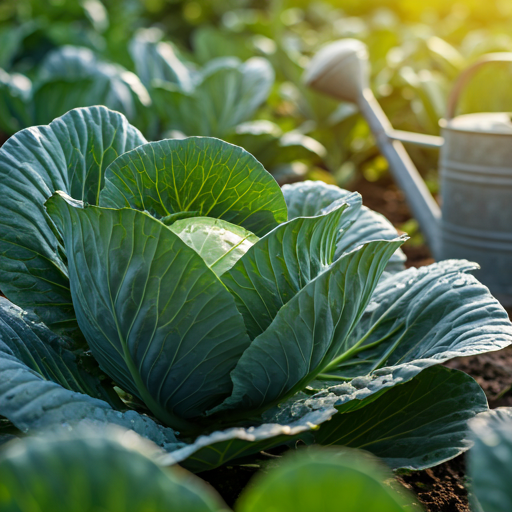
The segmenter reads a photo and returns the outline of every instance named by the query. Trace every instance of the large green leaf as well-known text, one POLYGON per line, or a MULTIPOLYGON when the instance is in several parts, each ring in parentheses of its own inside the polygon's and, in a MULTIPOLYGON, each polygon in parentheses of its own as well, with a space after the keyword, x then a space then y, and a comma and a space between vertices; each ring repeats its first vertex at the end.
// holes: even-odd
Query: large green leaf
POLYGON ((113 210, 90 206, 83 208, 61 194, 55 194, 47 203, 48 212, 63 234, 68 258, 72 294, 79 325, 95 357, 104 371, 123 387, 141 398, 157 417, 174 428, 186 429, 192 426, 182 419, 197 416, 218 403, 230 393, 232 386, 229 374, 250 342, 232 297, 201 257, 166 226, 148 214, 130 209, 113 210))
POLYGON ((365 454, 350 450, 336 451, 315 448, 301 451, 285 458, 279 467, 257 477, 243 492, 235 508, 236 512, 311 512, 315 510, 325 512, 409 512, 418 511, 418 504, 394 482, 391 472, 365 454))
POLYGON ((242 64, 237 58, 222 58, 211 61, 199 74, 194 90, 184 90, 172 83, 161 81, 153 81, 154 100, 164 125, 168 129, 178 130, 188 135, 198 135, 223 137, 237 125, 252 118, 257 108, 266 100, 274 81, 273 68, 267 60, 259 57, 255 57, 242 64))
MULTIPOLYGON (((2 415, 23 432, 33 433, 43 429, 67 429, 84 421, 102 428, 109 423, 133 430, 141 435, 170 450, 175 449, 180 446, 172 429, 162 427, 149 418, 134 411, 120 412, 115 410, 105 401, 65 388, 52 380, 46 378, 33 368, 34 362, 23 347, 23 342, 21 338, 17 340, 13 351, 14 339, 8 328, 9 345, 4 342, 5 326, 0 326, 2 334, 0 341, 0 408, 2 415), (18 356, 25 358, 22 361, 18 356)), ((83 387, 84 376, 77 372, 73 365, 67 360, 65 373, 72 374, 83 387)), ((55 358, 45 363, 63 370, 64 364, 46 347, 47 354, 55 358)), ((36 344, 33 339, 31 344, 25 347, 35 353, 42 354, 45 349, 41 341, 36 344)))
POLYGON ((83 512, 98 511, 151 512, 177 511, 184 512, 220 512, 222 507, 221 500, 198 479, 177 468, 163 470, 152 460, 156 455, 154 447, 148 446, 134 434, 128 435, 124 432, 108 431, 99 435, 93 431, 81 433, 81 437, 35 437, 17 441, 0 451, 0 509, 5 512, 26 512, 34 510, 45 512, 83 512))
POLYGON ((365 310, 377 283, 390 257, 404 241, 398 239, 394 241, 370 242, 358 250, 345 255, 310 282, 284 306, 280 310, 267 330, 252 341, 251 345, 244 353, 232 374, 234 386, 232 396, 221 405, 220 410, 233 409, 238 411, 263 409, 300 390, 319 373, 346 344, 349 336, 365 310))
POLYGON ((470 423, 475 443, 468 456, 468 475, 470 479, 470 503, 474 512, 507 512, 512 510, 512 490, 510 484, 512 477, 512 408, 499 408, 480 415, 470 423))
POLYGON ((199 254, 207 264, 219 277, 231 268, 259 239, 252 233, 241 227, 222 220, 209 217, 194 217, 186 219, 177 220, 170 225, 170 229, 199 254))
POLYGON ((101 61, 96 56, 90 49, 81 47, 64 46, 49 53, 41 65, 37 81, 34 86, 34 116, 37 124, 45 124, 73 108, 97 105, 104 105, 110 109, 119 111, 126 115, 129 120, 140 126, 144 111, 152 103, 147 90, 136 75, 117 65, 101 61))
POLYGON ((52 329, 60 323, 73 322, 74 318, 66 266, 61 244, 55 234, 53 226, 44 209, 44 202, 57 190, 64 190, 74 198, 96 204, 103 181, 103 175, 106 168, 118 155, 145 142, 140 132, 129 124, 124 116, 100 106, 73 110, 47 126, 34 127, 21 131, 9 139, 0 150, 0 223, 0 289, 12 301, 25 309, 36 312, 52 329))
POLYGON ((484 392, 474 380, 465 373, 440 366, 436 366, 422 372, 409 382, 394 387, 364 407, 354 412, 336 415, 328 422, 323 424, 315 435, 316 442, 325 445, 341 445, 368 450, 383 459, 393 468, 424 469, 450 459, 467 450, 471 445, 467 429, 467 421, 487 409, 487 401, 484 392))
POLYGON ((100 194, 100 205, 113 208, 131 207, 140 210, 146 210, 160 218, 179 212, 198 211, 198 215, 219 218, 241 226, 261 237, 287 218, 286 205, 278 184, 254 157, 241 148, 213 138, 192 137, 184 140, 166 140, 146 144, 121 156, 111 164, 107 171, 105 187, 100 194))
POLYGON ((71 391, 75 391, 108 401, 116 405, 121 405, 120 400, 115 400, 115 392, 107 393, 108 388, 102 386, 99 380, 80 368, 75 356, 69 349, 64 339, 57 336, 44 325, 30 320, 27 314, 4 298, 0 298, 0 339, 11 352, 15 358, 22 362, 29 368, 48 381, 52 381, 71 391))
POLYGON ((143 29, 138 31, 130 43, 129 48, 130 54, 134 63, 136 74, 147 88, 151 91, 153 81, 158 80, 177 84, 184 91, 190 90, 192 86, 192 79, 191 74, 185 65, 178 57, 172 45, 167 42, 161 41, 162 32, 155 28, 143 29))
POLYGON ((339 365, 335 364, 328 370, 328 374, 350 378, 367 374, 377 369, 383 374, 392 369, 408 375, 421 369, 457 357, 468 356, 500 349, 512 344, 512 325, 505 310, 486 288, 468 273, 478 267, 466 261, 448 260, 418 269, 413 268, 390 276, 380 282, 373 295, 371 303, 351 337, 351 351, 341 356, 339 365))
POLYGON ((347 205, 340 203, 331 213, 314 217, 301 217, 282 224, 269 233, 249 249, 227 273, 222 276, 222 280, 234 297, 238 308, 242 314, 250 338, 254 339, 267 329, 281 309, 286 304, 311 281, 328 268, 333 261, 338 233, 347 205))
POLYGON ((318 426, 329 420, 336 413, 336 409, 330 406, 313 409, 305 407, 287 423, 272 423, 272 416, 269 417, 269 422, 255 427, 244 428, 240 427, 215 432, 211 434, 199 437, 192 443, 161 457, 158 462, 163 465, 172 465, 177 463, 193 472, 199 472, 216 468, 232 460, 237 460, 280 445, 291 443, 303 437, 311 436, 318 426))
MULTIPOLYGON (((339 241, 336 252, 336 258, 369 241, 378 240, 392 240, 398 236, 398 232, 385 217, 365 207, 360 207, 360 202, 357 196, 350 192, 335 186, 318 181, 307 181, 300 183, 282 186, 282 190, 288 207, 289 219, 301 216, 310 216, 317 215, 323 211, 329 211, 332 203, 342 199, 351 205, 355 219, 351 227, 347 227, 347 231, 339 241)), ((403 263, 406 259, 401 249, 392 256, 387 270, 403 270, 403 263)))

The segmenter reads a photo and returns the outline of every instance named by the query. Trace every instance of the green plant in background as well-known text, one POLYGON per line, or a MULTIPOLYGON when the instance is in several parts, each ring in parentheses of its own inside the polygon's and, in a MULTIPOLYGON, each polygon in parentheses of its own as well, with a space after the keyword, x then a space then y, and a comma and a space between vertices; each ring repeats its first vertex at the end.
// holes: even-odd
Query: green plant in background
POLYGON ((481 414, 470 423, 476 445, 470 450, 468 457, 469 492, 472 511, 477 512, 504 512, 510 510, 512 503, 512 494, 510 488, 510 479, 512 472, 512 408, 503 407, 481 414))
POLYGON ((363 447, 384 458, 393 467, 426 468, 467 450, 466 420, 487 409, 485 396, 475 381, 464 373, 438 366, 450 358, 501 349, 511 343, 512 327, 503 308, 469 272, 477 267, 465 261, 447 261, 420 269, 403 270, 403 256, 397 251, 404 240, 383 217, 361 206, 361 196, 316 181, 280 187, 256 159, 241 148, 213 138, 198 137, 149 143, 122 115, 100 107, 73 110, 48 125, 20 131, 0 148, 2 234, 0 241, 0 286, 8 299, 0 303, 0 408, 3 416, 24 433, 87 421, 123 425, 157 442, 168 451, 166 464, 180 462, 196 472, 300 438, 307 442, 363 447))
MULTIPOLYGON (((345 184, 359 173, 372 182, 386 173, 368 129, 352 105, 338 104, 307 89, 300 80, 308 60, 323 44, 346 36, 361 39, 369 46, 373 72, 372 86, 395 128, 437 134, 439 120, 444 115, 447 95, 458 73, 485 52, 512 50, 509 36, 512 14, 504 2, 492 2, 486 10, 473 1, 434 3, 420 10, 413 0, 388 0, 378 3, 347 0, 336 2, 274 0, 267 3, 242 0, 225 1, 95 0, 62 2, 23 0, 4 2, 0 15, 0 68, 0 129, 8 135, 30 125, 48 122, 73 107, 101 104, 123 112, 150 140, 172 135, 209 135, 244 143, 283 182, 318 177, 331 183, 345 184), (275 150, 290 146, 280 136, 291 135, 297 151, 289 162, 275 162, 275 150), (249 86, 242 77, 255 70, 249 86), (243 123, 256 120, 254 127, 243 123), (271 63, 273 70, 261 58, 271 63)), ((480 72, 461 103, 461 111, 512 109, 509 87, 510 66, 502 65, 480 72)), ((411 147, 416 166, 428 177, 431 190, 436 191, 437 152, 411 147)))
MULTIPOLYGON (((93 430, 58 439, 50 437, 32 438, 14 442, 0 450, 0 508, 6 512, 30 512, 35 504, 40 512, 84 512, 92 510, 138 512, 227 512, 228 508, 214 492, 198 478, 179 468, 164 469, 158 466, 161 455, 158 448, 135 434, 118 430, 108 431, 100 435, 93 430)), ((319 450, 303 450, 293 457, 288 457, 246 489, 235 506, 236 512, 312 512, 319 509, 328 512, 338 512, 340 505, 353 512, 406 512, 419 509, 411 496, 391 483, 392 475, 366 454, 349 451, 319 450)))

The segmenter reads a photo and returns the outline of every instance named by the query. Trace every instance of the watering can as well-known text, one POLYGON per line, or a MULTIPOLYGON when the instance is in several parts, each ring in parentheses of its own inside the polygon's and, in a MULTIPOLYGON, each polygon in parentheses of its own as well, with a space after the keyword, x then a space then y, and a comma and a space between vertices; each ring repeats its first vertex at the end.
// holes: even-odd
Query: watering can
POLYGON ((311 87, 338 99, 355 103, 369 124, 381 152, 387 160, 394 179, 405 194, 407 202, 436 260, 455 258, 469 259, 480 264, 479 278, 506 307, 512 307, 512 121, 509 113, 479 113, 454 117, 458 100, 466 84, 479 68, 493 62, 512 62, 512 54, 506 53, 488 54, 462 73, 455 85, 448 102, 447 118, 441 121, 442 137, 431 136, 395 130, 386 116, 369 87, 370 68, 366 46, 358 40, 344 39, 326 46, 313 57, 303 79, 311 87), (405 148, 404 143, 441 149, 440 168, 442 211, 430 193, 405 148))

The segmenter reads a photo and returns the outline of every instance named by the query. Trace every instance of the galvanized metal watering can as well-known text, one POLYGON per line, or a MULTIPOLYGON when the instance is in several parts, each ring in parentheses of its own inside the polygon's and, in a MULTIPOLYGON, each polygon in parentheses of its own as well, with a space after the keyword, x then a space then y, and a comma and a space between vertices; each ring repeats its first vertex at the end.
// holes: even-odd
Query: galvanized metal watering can
POLYGON ((463 258, 478 262, 481 268, 477 276, 505 306, 512 306, 512 120, 508 113, 479 113, 454 117, 458 99, 465 85, 478 68, 491 62, 512 62, 512 54, 504 53, 487 55, 464 72, 455 85, 448 104, 447 119, 441 121, 443 138, 394 130, 369 87, 369 65, 367 47, 359 40, 345 39, 326 46, 313 57, 304 77, 307 84, 338 99, 355 103, 367 121, 398 185, 404 191, 409 206, 420 226, 435 259, 463 258), (440 169, 442 211, 430 193, 402 143, 441 148, 440 169))

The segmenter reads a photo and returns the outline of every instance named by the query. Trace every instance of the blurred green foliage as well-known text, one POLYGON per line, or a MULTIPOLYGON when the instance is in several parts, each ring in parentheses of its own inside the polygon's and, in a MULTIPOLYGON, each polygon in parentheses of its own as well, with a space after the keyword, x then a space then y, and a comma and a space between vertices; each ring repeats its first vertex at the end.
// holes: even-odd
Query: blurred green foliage
MULTIPOLYGON (((262 147, 261 126, 237 128, 239 122, 267 120, 267 135, 291 132, 294 137, 309 136, 325 147, 314 151, 304 151, 310 140, 299 143, 296 159, 289 150, 291 160, 273 169, 283 181, 314 177, 342 185, 361 172, 368 181, 375 181, 387 173, 387 166, 379 155, 370 132, 352 104, 341 104, 307 89, 300 80, 310 57, 324 44, 340 38, 351 37, 363 40, 369 47, 372 64, 372 87, 395 128, 430 134, 439 134, 439 119, 443 117, 449 91, 459 73, 485 52, 512 51, 512 3, 508 0, 431 0, 427 3, 412 0, 5 0, 0 5, 0 127, 7 135, 36 122, 46 122, 62 113, 60 109, 104 101, 117 93, 113 107, 123 111, 151 138, 182 130, 186 135, 211 134, 236 142, 242 139, 252 147, 262 147), (173 59, 178 60, 192 73, 199 77, 215 58, 235 57, 242 63, 253 57, 263 57, 271 63, 276 79, 257 110, 253 104, 245 116, 236 115, 221 129, 197 119, 204 110, 220 116, 224 94, 222 78, 213 93, 197 82, 192 92, 164 76, 166 84, 156 84, 145 75, 131 48, 151 26, 155 45, 168 45, 173 59), (92 77, 90 61, 86 80, 103 80, 103 86, 80 84, 81 93, 68 75, 41 80, 41 67, 47 66, 48 56, 64 46, 87 47, 93 54, 100 78, 92 77), (136 72, 153 99, 149 106, 136 80, 126 80, 125 71, 136 72), (29 108, 24 107, 30 95, 45 98, 29 108), (59 92, 49 99, 42 87, 55 92, 52 82, 58 82, 59 92), (66 97, 58 109, 52 105, 59 96, 66 97)), ((478 72, 460 101, 459 112, 512 110, 511 64, 494 64, 478 72)), ((438 153, 432 149, 410 148, 414 161, 435 187, 438 153)), ((275 162, 275 152, 283 145, 276 139, 266 154, 262 148, 259 159, 275 162)))

